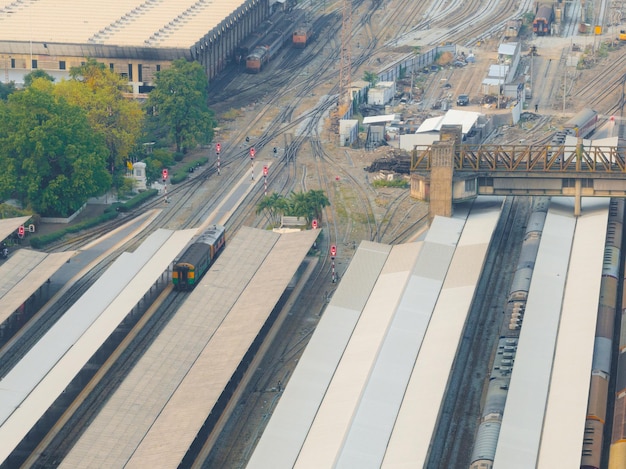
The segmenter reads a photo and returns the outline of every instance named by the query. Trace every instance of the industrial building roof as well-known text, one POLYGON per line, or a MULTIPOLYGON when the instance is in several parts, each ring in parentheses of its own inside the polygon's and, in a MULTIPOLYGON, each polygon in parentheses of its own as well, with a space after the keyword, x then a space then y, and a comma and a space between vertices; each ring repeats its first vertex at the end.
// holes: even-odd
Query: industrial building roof
POLYGON ((0 0, 0 41, 15 41, 33 43, 101 44, 105 45, 165 48, 189 48, 243 4, 245 0, 111 0, 105 2, 77 0, 65 0, 61 2, 54 0, 27 1, 23 0, 0 0))

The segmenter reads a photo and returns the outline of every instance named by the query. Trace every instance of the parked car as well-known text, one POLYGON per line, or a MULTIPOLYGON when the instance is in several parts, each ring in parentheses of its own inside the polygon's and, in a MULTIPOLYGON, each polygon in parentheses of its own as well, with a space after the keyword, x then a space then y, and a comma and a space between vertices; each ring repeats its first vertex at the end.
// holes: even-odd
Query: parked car
POLYGON ((466 94, 462 94, 458 96, 456 103, 459 106, 466 106, 470 104, 470 100, 468 95, 466 94))

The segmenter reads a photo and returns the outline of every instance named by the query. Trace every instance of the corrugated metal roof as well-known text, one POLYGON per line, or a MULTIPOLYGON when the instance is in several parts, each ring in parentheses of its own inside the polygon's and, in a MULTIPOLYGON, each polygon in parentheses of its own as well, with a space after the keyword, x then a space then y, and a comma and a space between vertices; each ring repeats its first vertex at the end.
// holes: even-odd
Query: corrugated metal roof
POLYGON ((479 460, 488 460, 493 461, 501 425, 500 422, 487 422, 480 425, 475 440, 477 443, 474 447, 472 452, 471 461, 472 463, 479 460))
POLYGON ((336 462, 336 468, 377 467, 381 464, 417 355, 419 351, 464 224, 466 219, 435 217, 426 237, 425 241, 379 352, 353 418, 351 426, 336 462))
POLYGON ((477 112, 452 109, 448 111, 443 116, 426 119, 415 133, 419 133, 435 131, 439 131, 443 125, 462 125, 462 133, 467 134, 472 128, 478 119, 483 114, 477 112))
MULTIPOLYGON (((32 217, 28 216, 18 217, 12 218, 0 219, 0 241, 4 240, 10 235, 17 232, 18 226, 22 225, 28 221, 32 217)), ((0 275, 0 280, 2 277, 0 275)))
POLYGON ((414 364, 408 386, 403 393, 404 398, 388 444, 382 466, 383 468, 406 467, 421 467, 425 464, 457 350, 494 231, 499 220, 503 199, 483 197, 475 201, 465 224, 440 293, 417 359, 414 364))
POLYGON ((248 469, 287 468, 293 467, 313 420, 358 320, 391 250, 390 246, 363 241, 357 250, 321 319, 286 388, 247 466, 248 469))
POLYGON ((280 237, 277 233, 244 227, 227 244, 226 248, 184 303, 97 415, 62 462, 60 467, 123 467, 127 462, 191 367, 262 263, 280 237))
POLYGON ((576 221, 574 215, 572 199, 553 197, 542 235, 529 292, 506 404, 503 416, 502 425, 494 462, 494 469, 525 469, 536 466, 545 411, 553 359, 570 254, 576 221))
POLYGON ((539 458, 537 467, 548 469, 559 467, 579 467, 581 457, 592 362, 602 270, 604 246, 608 219, 609 199, 596 199, 584 198, 582 215, 577 219, 560 323, 558 339, 554 359, 550 390, 544 422, 539 458))
POLYGON ((165 270, 180 250, 193 236, 194 230, 175 232, 160 230, 154 233, 134 254, 124 253, 102 276, 55 324, 0 382, 0 462, 4 460, 109 336, 165 270))
POLYGON ((125 467, 142 469, 152 467, 180 467, 186 453, 241 362, 277 304, 319 234, 315 229, 282 235, 239 297, 229 313, 206 345, 137 448, 125 467))
POLYGON ((316 469, 322 467, 332 467, 337 454, 348 430, 355 410, 379 348, 397 306, 398 299, 402 294, 423 244, 418 242, 393 247, 374 287, 356 326, 339 364, 298 457, 295 467, 316 469))
POLYGON ((55 0, 39 0, 35 2, 6 3, 0 10, 0 40, 33 43, 100 44, 138 47, 170 48, 189 48, 208 32, 219 26, 228 16, 251 0, 112 0, 105 2, 74 0, 59 2, 55 0))
POLYGON ((20 250, 11 255, 7 261, 0 266, 0 324, 4 321, 33 295, 42 285, 48 279, 76 253, 71 251, 49 254, 24 250, 20 250), (24 259, 23 253, 27 253, 31 263, 24 259))

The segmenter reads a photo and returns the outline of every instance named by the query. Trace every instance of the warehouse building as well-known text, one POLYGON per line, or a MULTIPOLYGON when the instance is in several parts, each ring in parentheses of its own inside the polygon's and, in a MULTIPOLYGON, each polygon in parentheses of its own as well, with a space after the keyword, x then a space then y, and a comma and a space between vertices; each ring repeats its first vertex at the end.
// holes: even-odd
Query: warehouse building
POLYGON ((290 6, 283 0, 112 0, 105 2, 70 0, 59 2, 52 0, 0 0, 0 82, 22 84, 24 76, 34 70, 43 70, 58 79, 69 76, 69 70, 91 58, 105 64, 112 70, 127 78, 135 93, 149 91, 154 81, 155 73, 168 67, 172 61, 181 58, 199 61, 205 69, 210 80, 218 75, 234 57, 237 46, 274 12, 290 6))

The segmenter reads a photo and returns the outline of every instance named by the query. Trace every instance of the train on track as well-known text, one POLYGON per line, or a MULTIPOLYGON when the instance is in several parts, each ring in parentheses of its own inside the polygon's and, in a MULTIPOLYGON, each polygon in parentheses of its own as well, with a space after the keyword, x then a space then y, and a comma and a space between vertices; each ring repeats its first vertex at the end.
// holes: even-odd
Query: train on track
POLYGON ((260 39, 256 42, 250 53, 245 56, 246 71, 249 73, 259 73, 268 62, 273 59, 286 43, 293 40, 293 35, 296 27, 294 25, 299 25, 305 14, 304 10, 297 9, 288 12, 283 15, 278 22, 273 22, 271 28, 267 31, 257 31, 257 34, 261 35, 260 39))
POLYGON ((212 264, 225 245, 225 227, 217 225, 213 225, 207 229, 191 244, 174 264, 172 276, 172 281, 176 290, 184 291, 193 289, 212 264))
POLYGON ((533 32, 537 35, 547 35, 551 34, 552 23, 554 20, 554 6, 551 4, 542 4, 538 6, 536 15, 533 21, 533 32))
POLYGON ((519 334, 522 324, 532 276, 549 206, 549 198, 537 198, 534 203, 533 210, 529 218, 517 266, 513 278, 504 312, 508 322, 505 333, 501 336, 498 342, 498 348, 491 370, 488 387, 481 415, 481 419, 474 442, 472 453, 470 469, 480 469, 492 466, 495 456, 496 446, 500 430, 519 338, 519 334))
POLYGON ((504 37, 506 39, 510 39, 518 37, 522 24, 522 19, 513 19, 507 21, 505 26, 504 37))
POLYGON ((563 130, 566 134, 582 138, 586 138, 592 134, 596 129, 598 121, 598 112, 591 109, 583 109, 563 125, 563 130))
POLYGON ((292 42, 294 47, 299 48, 304 48, 310 43, 313 38, 314 30, 311 24, 306 23, 298 26, 294 31, 292 37, 292 42))
MULTIPOLYGON (((611 424, 607 420, 607 405, 609 400, 611 373, 614 348, 613 344, 617 310, 621 265, 621 249, 623 233, 624 209, 624 199, 612 199, 609 212, 609 219, 606 238, 599 299, 598 316, 596 327, 588 404, 585 424, 581 467, 599 469, 601 465, 604 441, 608 432, 604 426, 611 424)), ((624 408, 624 394, 625 390, 623 370, 623 357, 618 362, 616 383, 618 388, 614 394, 616 411, 613 416, 613 428, 611 440, 610 458, 613 460, 608 467, 626 467, 626 432, 624 408)))

